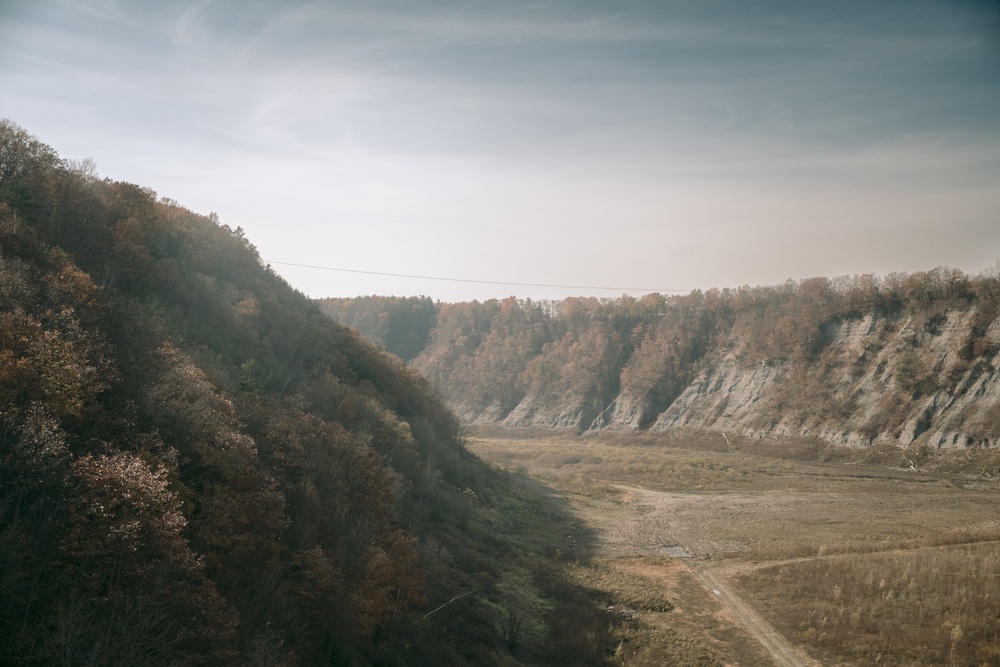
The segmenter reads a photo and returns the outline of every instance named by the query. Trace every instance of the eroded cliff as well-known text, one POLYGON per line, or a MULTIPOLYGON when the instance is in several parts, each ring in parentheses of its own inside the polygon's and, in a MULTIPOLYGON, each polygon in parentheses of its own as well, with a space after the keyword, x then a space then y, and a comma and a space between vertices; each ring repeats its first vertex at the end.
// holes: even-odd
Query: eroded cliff
MULTIPOLYGON (((1000 271, 970 277, 949 268, 915 274, 812 279, 776 286, 697 292, 677 297, 650 295, 641 299, 575 299, 541 303, 514 299, 456 304, 437 304, 436 323, 427 335, 428 344, 411 363, 426 376, 465 422, 591 430, 659 430, 687 427, 758 436, 813 436, 838 445, 864 446, 876 442, 951 447, 1000 445, 1000 271)), ((354 303, 351 312, 364 311, 364 304, 354 303)))
MULTIPOLYGON (((919 440, 932 447, 1000 444, 1000 378, 995 357, 970 358, 966 346, 978 312, 951 310, 933 322, 921 322, 922 317, 912 316, 894 320, 871 315, 827 325, 824 333, 830 338, 818 358, 811 362, 785 361, 776 363, 740 364, 738 345, 704 370, 653 424, 652 431, 684 426, 735 432, 745 435, 815 436, 835 444, 866 445, 878 439, 908 445, 919 440)), ((982 340, 996 345, 1000 337, 1000 322, 994 321, 982 340)))

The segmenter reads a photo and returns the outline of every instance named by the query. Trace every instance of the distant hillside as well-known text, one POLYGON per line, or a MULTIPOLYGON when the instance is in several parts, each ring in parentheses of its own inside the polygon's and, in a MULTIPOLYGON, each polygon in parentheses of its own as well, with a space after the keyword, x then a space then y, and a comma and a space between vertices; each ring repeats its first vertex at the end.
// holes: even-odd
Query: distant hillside
MULTIPOLYGON (((777 286, 701 291, 682 296, 605 299, 573 298, 554 303, 512 299, 437 305, 436 318, 426 317, 412 337, 427 338, 428 344, 412 361, 460 416, 469 422, 576 429, 660 430, 683 426, 740 433, 749 436, 813 436, 838 444, 865 445, 880 441, 940 447, 1000 444, 1000 275, 967 276, 956 270, 941 268, 922 273, 811 279, 777 286)), ((367 321, 398 322, 392 310, 402 305, 371 297, 348 302, 321 302, 323 310, 364 334, 385 340, 402 333, 373 333, 367 321)))
MULTIPOLYGON (((0 121, 0 665, 474 665, 556 662, 601 664, 607 625, 598 609, 544 570, 546 545, 518 538, 530 521, 569 521, 550 508, 541 519, 532 514, 536 500, 463 449, 459 424, 417 373, 327 317, 266 266, 242 231, 193 213, 134 184, 97 179, 89 168, 65 163, 54 151, 9 121, 0 121)), ((566 529, 546 527, 539 534, 565 534, 566 529)))
POLYGON ((321 309, 343 324, 360 332, 375 345, 399 357, 405 362, 410 362, 426 348, 430 341, 430 335, 436 324, 438 307, 429 297, 370 296, 363 299, 331 298, 320 300, 321 309))

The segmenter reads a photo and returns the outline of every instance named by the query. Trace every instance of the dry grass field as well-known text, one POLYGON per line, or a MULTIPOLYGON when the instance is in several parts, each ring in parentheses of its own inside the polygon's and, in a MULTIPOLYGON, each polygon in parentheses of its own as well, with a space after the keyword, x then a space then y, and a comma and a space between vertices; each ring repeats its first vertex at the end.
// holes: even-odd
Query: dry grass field
POLYGON ((864 450, 832 448, 816 442, 748 440, 719 434, 675 433, 668 435, 570 435, 562 433, 483 430, 470 437, 469 448, 492 464, 547 485, 592 532, 594 558, 566 565, 575 581, 608 595, 620 642, 615 660, 622 665, 1000 665, 1000 488, 996 451, 931 452, 882 447, 864 450))

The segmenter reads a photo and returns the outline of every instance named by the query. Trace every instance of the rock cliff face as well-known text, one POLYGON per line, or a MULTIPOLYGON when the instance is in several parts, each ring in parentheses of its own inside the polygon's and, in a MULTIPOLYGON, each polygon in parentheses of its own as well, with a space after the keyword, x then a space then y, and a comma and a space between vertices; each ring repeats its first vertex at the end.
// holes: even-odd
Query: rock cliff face
MULTIPOLYGON (((682 426, 734 432, 749 436, 814 436, 835 444, 864 446, 875 440, 890 440, 906 446, 919 440, 934 448, 1000 444, 1000 376, 995 358, 964 359, 962 354, 976 311, 951 311, 929 326, 909 317, 897 322, 870 316, 826 326, 827 343, 817 361, 807 364, 791 362, 745 365, 738 362, 738 350, 731 351, 702 371, 650 428, 655 431, 682 426)), ((633 428, 635 409, 630 409, 612 423, 633 428)), ((986 335, 995 345, 1000 338, 1000 322, 994 320, 986 335)))
MULTIPOLYGON (((978 314, 975 309, 949 311, 929 321, 922 314, 890 319, 870 314, 823 325, 823 350, 812 360, 745 362, 741 341, 734 336, 720 341, 704 368, 666 409, 658 413, 649 428, 652 432, 681 427, 715 430, 753 437, 776 436, 816 437, 837 445, 866 446, 877 440, 907 445, 920 442, 932 448, 1000 445, 1000 371, 995 354, 968 359, 969 336, 978 314)), ((479 411, 470 405, 459 411, 470 421, 515 427, 540 426, 557 428, 639 430, 650 406, 624 383, 618 395, 605 407, 579 395, 554 399, 528 393, 507 415, 495 404, 479 411)), ((1000 348, 1000 320, 992 322, 978 344, 984 347, 1000 348)))
MULTIPOLYGON (((648 296, 643 299, 593 300, 575 299, 543 304, 514 300, 437 305, 436 324, 412 366, 427 376, 460 418, 467 422, 521 427, 540 426, 578 430, 662 430, 687 427, 758 436, 816 437, 837 445, 865 446, 878 441, 934 447, 1000 446, 1000 275, 970 278, 950 269, 878 279, 868 276, 831 280, 820 278, 780 286, 694 293, 681 297, 648 296)), ((356 311, 379 304, 351 304, 356 311)))
MULTIPOLYGON (((748 368, 741 368, 732 355, 728 355, 701 373, 696 379, 666 411, 661 414, 653 425, 651 430, 661 430, 678 426, 724 430, 753 430, 751 425, 760 421, 759 416, 761 410, 767 408, 769 402, 760 402, 769 394, 774 392, 777 386, 775 381, 783 369, 779 366, 771 366, 764 362, 748 368), (744 427, 741 421, 747 421, 748 425, 744 427)), ((634 421, 630 418, 627 426, 632 426, 634 421)))

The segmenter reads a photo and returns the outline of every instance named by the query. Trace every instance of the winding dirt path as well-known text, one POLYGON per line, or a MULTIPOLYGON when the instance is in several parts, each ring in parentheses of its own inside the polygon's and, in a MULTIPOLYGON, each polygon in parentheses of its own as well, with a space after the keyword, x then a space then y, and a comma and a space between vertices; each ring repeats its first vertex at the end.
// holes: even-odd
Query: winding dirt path
POLYGON ((729 588, 726 582, 712 568, 692 563, 691 569, 718 599, 747 629, 771 655, 777 667, 818 667, 820 663, 799 654, 794 647, 787 639, 729 588))
POLYGON ((668 552, 676 550, 688 556, 683 558, 684 564, 704 585, 707 595, 713 596, 759 643, 771 657, 777 667, 820 667, 820 663, 808 657, 735 593, 728 583, 728 569, 704 558, 739 549, 733 542, 708 538, 698 527, 697 517, 702 515, 706 508, 716 502, 724 503, 727 508, 740 508, 744 505, 756 505, 762 502, 760 494, 728 494, 716 496, 709 495, 659 492, 632 486, 615 485, 625 493, 624 502, 615 506, 578 497, 575 506, 598 531, 606 556, 625 557, 668 552), (677 545, 666 548, 661 545, 677 545))

